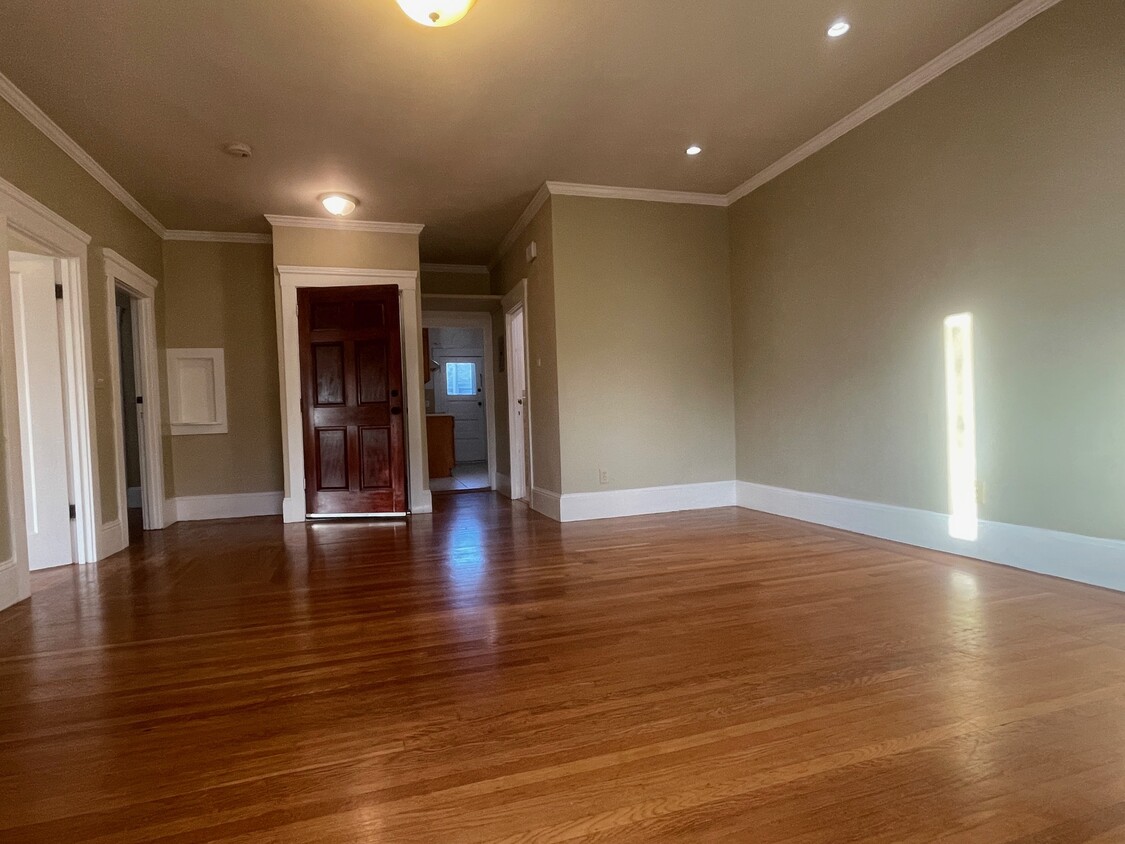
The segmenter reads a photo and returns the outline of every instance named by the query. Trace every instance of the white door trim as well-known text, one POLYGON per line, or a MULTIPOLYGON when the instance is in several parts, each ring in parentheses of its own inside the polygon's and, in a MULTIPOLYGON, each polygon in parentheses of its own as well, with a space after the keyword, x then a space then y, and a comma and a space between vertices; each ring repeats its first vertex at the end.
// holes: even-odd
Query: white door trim
POLYGON ((494 340, 491 314, 487 313, 434 311, 422 313, 422 324, 423 328, 458 327, 479 328, 483 333, 483 377, 485 396, 487 455, 490 489, 497 489, 496 429, 494 340))
MULTIPOLYGON (((506 347, 510 358, 512 314, 517 310, 522 310, 523 321, 524 379, 524 389, 526 397, 524 412, 526 418, 524 446, 528 476, 523 478, 523 487, 519 489, 514 450, 512 446, 512 432, 517 425, 513 380, 513 371, 509 361, 507 369, 509 436, 509 491, 513 499, 525 498, 531 502, 534 487, 534 461, 532 445, 531 385, 528 328, 527 293, 527 278, 519 281, 503 298, 501 304, 504 316, 504 335, 506 347)), ((524 474, 522 467, 519 474, 524 474)))
MULTIPOLYGON (((65 371, 68 414, 67 435, 70 447, 70 469, 76 500, 76 561, 83 564, 98 559, 97 528, 99 521, 98 484, 93 425, 93 376, 88 302, 87 250, 91 237, 6 180, 0 179, 0 244, 7 259, 9 230, 37 247, 46 255, 58 259, 60 282, 63 287, 63 364, 65 371)), ((28 596, 30 589, 26 536, 21 528, 24 524, 24 481, 19 449, 19 394, 16 382, 10 277, 6 269, 0 276, 0 385, 7 436, 3 455, 8 482, 9 522, 12 527, 12 559, 0 561, 0 608, 28 596)))
POLYGON ((417 271, 362 268, 337 268, 286 266, 278 265, 276 269, 275 301, 278 335, 285 493, 283 503, 284 522, 301 522, 306 520, 305 475, 297 306, 298 288, 384 285, 393 284, 399 287, 405 385, 406 453, 409 508, 413 514, 432 512, 432 503, 427 481, 424 436, 425 402, 420 374, 421 360, 421 321, 417 271))
POLYGON ((120 524, 114 541, 120 550, 128 546, 127 487, 122 411, 122 386, 115 295, 117 287, 124 289, 133 301, 133 318, 136 343, 135 355, 138 362, 137 381, 144 401, 138 433, 141 457, 141 492, 145 531, 165 528, 165 504, 162 445, 162 418, 155 316, 155 298, 158 281, 111 249, 102 249, 106 279, 105 288, 113 402, 115 464, 117 468, 117 492, 120 524))

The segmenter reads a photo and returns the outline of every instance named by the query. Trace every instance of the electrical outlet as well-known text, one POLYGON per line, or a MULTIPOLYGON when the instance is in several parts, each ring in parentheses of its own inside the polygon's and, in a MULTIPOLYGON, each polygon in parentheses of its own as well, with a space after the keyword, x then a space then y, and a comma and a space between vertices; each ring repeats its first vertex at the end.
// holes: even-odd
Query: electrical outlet
POLYGON ((598 473, 599 484, 604 485, 609 484, 609 473, 607 469, 601 468, 598 473))

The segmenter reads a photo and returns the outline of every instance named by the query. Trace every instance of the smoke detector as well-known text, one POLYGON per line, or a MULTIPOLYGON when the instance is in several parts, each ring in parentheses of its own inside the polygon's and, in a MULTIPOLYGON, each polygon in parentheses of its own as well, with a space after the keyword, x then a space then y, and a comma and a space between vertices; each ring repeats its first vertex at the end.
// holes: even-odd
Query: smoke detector
POLYGON ((226 153, 234 157, 246 159, 252 156, 252 149, 248 144, 240 142, 233 142, 225 145, 223 148, 226 153))

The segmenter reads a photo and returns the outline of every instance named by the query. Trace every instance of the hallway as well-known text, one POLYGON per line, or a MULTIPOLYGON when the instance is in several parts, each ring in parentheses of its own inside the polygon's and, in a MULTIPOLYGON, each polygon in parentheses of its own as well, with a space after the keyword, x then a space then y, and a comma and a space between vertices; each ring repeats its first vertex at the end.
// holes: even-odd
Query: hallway
POLYGON ((436 513, 406 522, 283 524, 275 517, 177 525, 98 565, 36 573, 32 598, 0 615, 1 840, 13 842, 366 841, 909 841, 950 834, 954 840, 1022 841, 1052 832, 1060 840, 1114 840, 1125 832, 1119 808, 1125 772, 1125 640, 1122 595, 995 566, 924 552, 734 508, 560 526, 490 492, 436 498, 436 513))

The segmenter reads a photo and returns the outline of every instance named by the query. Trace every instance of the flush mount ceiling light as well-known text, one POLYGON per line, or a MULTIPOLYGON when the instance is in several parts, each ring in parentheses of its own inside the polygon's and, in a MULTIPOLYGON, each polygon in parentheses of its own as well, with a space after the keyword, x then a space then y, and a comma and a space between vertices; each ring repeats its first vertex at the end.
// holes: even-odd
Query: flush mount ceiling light
POLYGON ((451 25, 459 21, 467 14, 474 4, 476 0, 397 0, 398 5, 408 17, 423 25, 430 27, 442 27, 451 25))
POLYGON ((836 38, 840 37, 847 33, 850 29, 850 25, 846 20, 840 19, 831 24, 827 30, 827 34, 829 37, 836 38))
POLYGON ((697 156, 702 152, 702 148, 700 146, 693 144, 686 149, 686 154, 690 156, 697 156))
POLYGON ((328 193, 317 197, 328 212, 335 216, 346 216, 353 212, 358 204, 358 200, 350 195, 341 193, 328 193))

